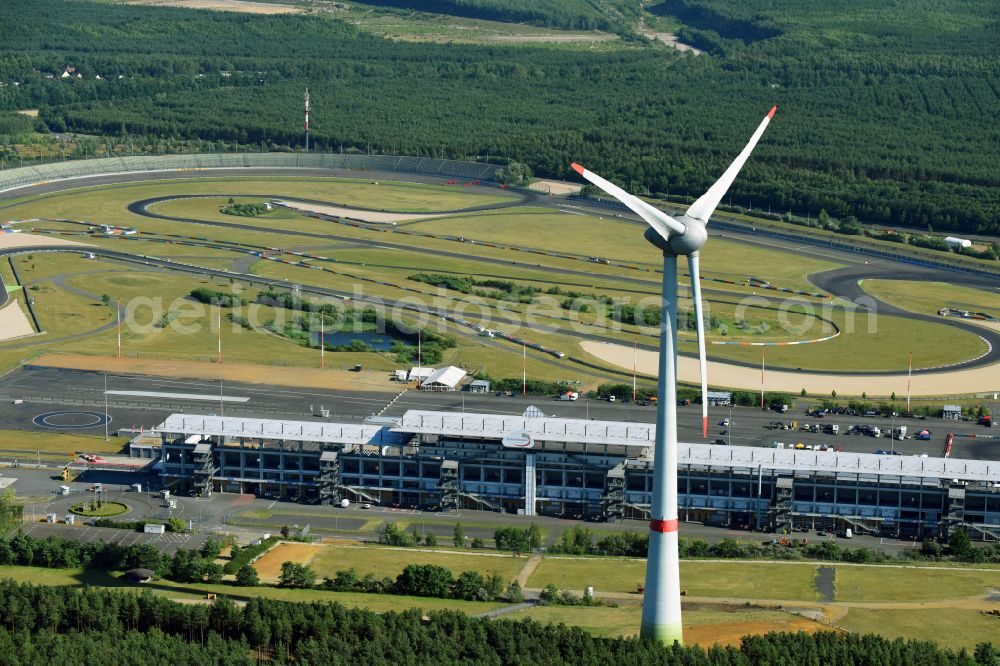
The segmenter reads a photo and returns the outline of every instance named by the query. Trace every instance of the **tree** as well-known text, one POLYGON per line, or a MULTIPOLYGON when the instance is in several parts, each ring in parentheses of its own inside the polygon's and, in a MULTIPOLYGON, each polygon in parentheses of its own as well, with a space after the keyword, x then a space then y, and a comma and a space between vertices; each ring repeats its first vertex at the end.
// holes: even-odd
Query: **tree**
POLYGON ((480 549, 484 548, 485 544, 482 538, 476 537, 471 540, 470 547, 473 549, 480 549))
POLYGON ((433 547, 438 545, 436 534, 432 531, 428 531, 425 537, 424 541, 425 545, 429 547, 433 547))
POLYGON ((283 538, 287 539, 289 537, 290 531, 289 527, 287 525, 283 525, 280 530, 280 532, 283 538))
POLYGON ((403 571, 396 579, 395 589, 401 594, 420 596, 446 598, 450 593, 454 581, 451 571, 445 567, 434 565, 422 565, 410 564, 405 567, 403 571))
POLYGON ((315 585, 316 574, 311 568, 306 565, 294 562, 283 562, 281 569, 281 573, 279 576, 279 587, 294 588, 309 588, 315 585))
POLYGON ((464 533, 464 529, 461 523, 456 523, 454 527, 453 536, 453 543, 455 547, 465 547, 466 538, 464 533))
POLYGON ((474 571, 463 571, 455 580, 452 586, 451 595, 455 598, 460 599, 482 601, 487 601, 491 600, 486 589, 486 580, 482 575, 474 571))
POLYGON ((506 591, 506 597, 509 602, 513 604, 523 603, 524 599, 523 591, 518 581, 515 580, 511 582, 506 591))
POLYGON ((836 390, 832 390, 831 393, 831 397, 836 400, 837 394, 836 390))
POLYGON ((802 388, 800 394, 800 396, 805 397, 807 394, 806 389, 804 388, 802 388))
POLYGON ((557 601, 559 597, 559 590, 555 584, 549 583, 539 594, 539 598, 543 604, 551 604, 557 601))
POLYGON ((962 528, 958 528, 951 533, 948 542, 948 549, 950 554, 958 559, 962 559, 969 556, 973 547, 970 539, 966 531, 962 528))
POLYGON ((237 572, 235 578, 236 586, 254 587, 259 585, 259 577, 258 573, 254 567, 248 564, 241 566, 237 572))
POLYGON ((524 163, 512 161, 507 166, 500 169, 496 172, 496 177, 498 183, 519 186, 524 186, 529 184, 533 176, 531 168, 524 163))
POLYGON ((224 570, 222 565, 212 562, 207 562, 204 566, 204 574, 206 583, 217 584, 222 583, 224 575, 224 570))

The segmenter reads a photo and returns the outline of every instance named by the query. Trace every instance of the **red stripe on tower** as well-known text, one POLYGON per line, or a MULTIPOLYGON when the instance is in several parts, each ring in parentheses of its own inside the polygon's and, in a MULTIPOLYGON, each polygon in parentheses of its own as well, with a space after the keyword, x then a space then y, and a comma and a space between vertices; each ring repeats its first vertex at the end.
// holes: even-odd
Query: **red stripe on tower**
POLYGON ((650 521, 650 530, 654 532, 666 533, 678 531, 679 525, 679 519, 665 520, 659 520, 655 519, 650 521))

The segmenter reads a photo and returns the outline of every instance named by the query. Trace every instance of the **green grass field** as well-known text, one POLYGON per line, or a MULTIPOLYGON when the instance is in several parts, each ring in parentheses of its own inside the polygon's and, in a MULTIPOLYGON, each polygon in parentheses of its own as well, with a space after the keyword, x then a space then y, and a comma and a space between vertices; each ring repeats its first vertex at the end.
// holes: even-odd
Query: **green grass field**
POLYGON ((943 307, 948 307, 986 313, 995 317, 1000 317, 1000 291, 990 291, 937 282, 920 282, 900 280, 865 280, 862 284, 863 289, 874 296, 899 307, 915 312, 935 315, 943 307))
MULTIPOLYGON (((750 599, 792 599, 815 600, 817 596, 813 584, 816 565, 808 563, 779 564, 755 562, 713 562, 686 560, 681 563, 681 586, 692 596, 721 597, 736 597, 750 599)), ((645 561, 601 558, 587 559, 569 559, 550 557, 543 560, 528 581, 528 587, 543 587, 552 583, 560 588, 579 590, 591 585, 600 592, 634 592, 645 583, 645 561)))
POLYGON ((515 558, 510 555, 494 551, 479 555, 472 551, 459 553, 377 547, 328 547, 319 553, 311 565, 320 577, 327 576, 334 578, 336 571, 354 568, 361 575, 371 573, 380 578, 388 576, 394 578, 409 564, 432 564, 447 567, 456 575, 464 571, 479 571, 485 573, 496 571, 511 581, 526 563, 526 557, 515 558))
POLYGON ((921 601, 945 598, 967 597, 984 594, 988 589, 1000 589, 1000 571, 960 571, 937 568, 933 570, 896 568, 884 569, 864 567, 837 566, 836 570, 835 587, 836 601, 921 601))
POLYGON ((837 621, 838 625, 857 633, 874 633, 893 638, 932 640, 944 647, 955 649, 965 648, 970 651, 980 642, 992 642, 995 646, 1000 632, 1000 617, 985 615, 976 610, 951 608, 918 609, 864 608, 852 608, 845 617, 837 621))
POLYGON ((265 598, 298 602, 336 602, 349 607, 364 608, 377 612, 406 610, 412 608, 419 608, 425 611, 449 609, 472 614, 485 612, 500 607, 505 604, 389 595, 332 592, 319 590, 284 589, 273 587, 240 587, 222 584, 181 584, 165 580, 156 580, 149 584, 137 585, 122 581, 120 574, 78 569, 52 569, 36 567, 0 566, 0 577, 37 585, 80 587, 85 586, 125 589, 139 593, 147 589, 157 594, 176 600, 204 600, 209 593, 230 597, 236 600, 246 600, 252 598, 265 598))
POLYGON ((77 452, 98 453, 116 453, 122 450, 129 438, 124 437, 112 437, 107 443, 103 437, 34 431, 8 430, 0 430, 0 450, 12 451, 39 452, 54 454, 62 454, 69 456, 77 452))
MULTIPOLYGON (((641 606, 636 603, 617 607, 602 606, 586 607, 540 606, 506 615, 508 619, 515 620, 529 618, 544 624, 562 624, 581 627, 593 635, 601 637, 622 637, 636 635, 641 622, 641 606)), ((734 607, 730 609, 686 609, 683 613, 683 622, 685 630, 696 627, 736 623, 780 624, 795 617, 783 611, 734 607)))

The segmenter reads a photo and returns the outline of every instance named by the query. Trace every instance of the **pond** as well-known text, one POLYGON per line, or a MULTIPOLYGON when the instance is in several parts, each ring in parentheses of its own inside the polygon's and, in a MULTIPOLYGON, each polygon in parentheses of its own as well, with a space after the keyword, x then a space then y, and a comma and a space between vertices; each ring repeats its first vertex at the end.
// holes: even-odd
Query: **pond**
MULTIPOLYGON (((366 343, 373 349, 377 351, 386 351, 390 350, 393 342, 397 340, 405 344, 405 340, 399 339, 384 333, 344 331, 337 332, 325 333, 324 338, 327 346, 336 346, 347 345, 356 340, 366 343)), ((319 336, 315 335, 314 341, 318 341, 319 336)))

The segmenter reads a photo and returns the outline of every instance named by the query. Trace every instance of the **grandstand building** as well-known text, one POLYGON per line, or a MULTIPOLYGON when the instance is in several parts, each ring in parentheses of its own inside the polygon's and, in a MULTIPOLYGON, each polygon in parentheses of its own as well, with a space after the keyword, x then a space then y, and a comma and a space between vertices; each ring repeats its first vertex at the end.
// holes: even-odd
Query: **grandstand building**
MULTIPOLYGON (((599 520, 648 517, 652 486, 654 425, 531 416, 508 416, 411 410, 400 418, 377 424, 340 424, 175 414, 159 425, 164 486, 176 492, 207 495, 213 491, 238 492, 312 503, 335 503, 340 499, 442 510, 465 508, 599 520)), ((944 536, 961 525, 975 538, 1000 538, 1000 462, 681 443, 679 451, 679 486, 681 519, 711 524, 788 533, 804 528, 837 530, 850 528, 856 533, 909 538, 944 536)))

